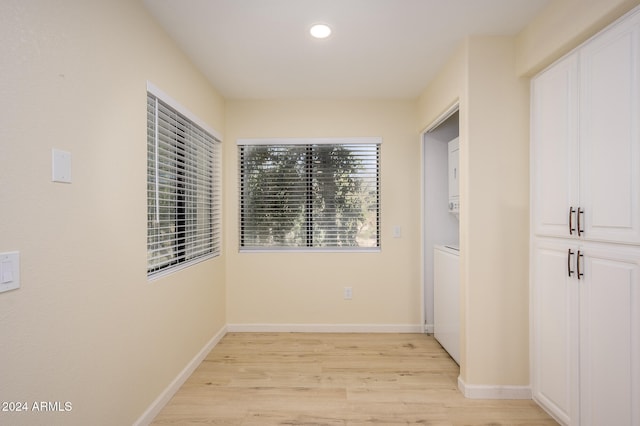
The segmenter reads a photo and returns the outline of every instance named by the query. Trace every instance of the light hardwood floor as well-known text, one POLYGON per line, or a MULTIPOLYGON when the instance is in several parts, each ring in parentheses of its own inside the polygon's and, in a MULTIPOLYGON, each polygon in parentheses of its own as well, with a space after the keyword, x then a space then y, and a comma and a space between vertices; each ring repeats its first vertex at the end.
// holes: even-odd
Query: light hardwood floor
POLYGON ((191 425, 202 424, 235 425, 412 425, 557 425, 548 415, 531 400, 466 400, 457 389, 458 366, 432 337, 421 334, 238 333, 229 333, 218 344, 155 419, 153 425, 191 425))

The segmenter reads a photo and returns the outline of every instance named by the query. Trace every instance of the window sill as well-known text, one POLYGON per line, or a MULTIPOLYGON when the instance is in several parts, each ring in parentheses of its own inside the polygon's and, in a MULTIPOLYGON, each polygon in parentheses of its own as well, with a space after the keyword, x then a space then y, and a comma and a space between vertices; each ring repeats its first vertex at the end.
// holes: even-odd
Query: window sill
POLYGON ((368 248, 364 247, 352 248, 299 248, 295 247, 287 248, 289 247, 259 248, 245 248, 239 248, 239 253, 377 253, 381 252, 381 247, 376 247, 368 248))

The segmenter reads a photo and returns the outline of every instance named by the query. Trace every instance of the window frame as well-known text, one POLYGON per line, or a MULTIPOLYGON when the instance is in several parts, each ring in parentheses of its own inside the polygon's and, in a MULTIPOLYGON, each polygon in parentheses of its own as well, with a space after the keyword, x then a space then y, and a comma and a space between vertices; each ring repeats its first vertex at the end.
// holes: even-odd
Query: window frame
MULTIPOLYGON (((382 247, 382 232, 381 169, 381 153, 382 137, 347 137, 343 138, 335 137, 333 138, 241 138, 236 141, 238 149, 238 252, 243 253, 278 252, 313 253, 322 252, 363 253, 380 252, 382 247), (243 209, 242 168, 241 147, 253 145, 272 146, 290 145, 311 147, 317 145, 358 145, 360 144, 376 145, 376 204, 377 208, 376 225, 376 246, 371 247, 351 246, 340 247, 336 246, 324 247, 314 247, 308 244, 301 246, 243 246, 243 226, 242 219, 243 209)), ((313 227, 312 223, 307 222, 307 227, 313 227)), ((307 217, 311 217, 311 213, 307 212, 307 217)), ((311 196, 310 191, 306 197, 311 196)))
POLYGON ((165 276, 207 260, 221 256, 222 252, 222 190, 221 186, 222 166, 222 139, 220 134, 175 100, 151 83, 147 82, 146 103, 147 107, 147 277, 149 281, 165 276), (161 141, 175 150, 172 157, 162 164, 166 175, 168 169, 173 167, 174 186, 169 187, 175 191, 171 204, 175 212, 167 223, 173 222, 173 230, 162 238, 173 250, 174 258, 167 262, 153 263, 156 258, 151 254, 157 244, 153 239, 158 228, 153 225, 159 223, 156 219, 160 212, 159 202, 160 174, 158 148, 161 141), (153 98, 178 119, 168 124, 187 132, 180 138, 168 138, 159 131, 159 111, 157 104, 152 112, 150 106, 153 98), (198 163, 203 145, 210 142, 207 146, 205 170, 198 163), (191 186, 197 188, 187 192, 186 174, 197 183, 191 182, 191 186), (205 252, 193 254, 188 251, 204 248, 205 252), (205 243, 198 242, 197 237, 204 237, 205 243), (205 221, 199 220, 204 216, 205 221))

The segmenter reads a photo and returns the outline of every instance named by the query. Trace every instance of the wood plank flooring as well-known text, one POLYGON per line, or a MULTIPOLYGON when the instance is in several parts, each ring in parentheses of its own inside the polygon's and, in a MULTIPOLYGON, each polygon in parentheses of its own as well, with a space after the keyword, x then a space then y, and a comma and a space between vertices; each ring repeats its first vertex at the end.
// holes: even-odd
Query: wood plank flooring
POLYGON ((407 425, 413 424, 447 426, 470 425, 554 425, 558 424, 531 400, 466 400, 457 389, 458 366, 432 337, 422 334, 239 333, 229 333, 217 345, 154 420, 153 425, 407 425))

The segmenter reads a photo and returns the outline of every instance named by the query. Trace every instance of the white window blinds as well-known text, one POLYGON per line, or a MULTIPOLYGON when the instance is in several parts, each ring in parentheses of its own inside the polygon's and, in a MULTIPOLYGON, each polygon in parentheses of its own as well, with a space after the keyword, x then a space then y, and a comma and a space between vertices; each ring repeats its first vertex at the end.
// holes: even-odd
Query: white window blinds
POLYGON ((147 98, 147 229, 148 276, 171 271, 220 254, 221 239, 220 166, 220 141, 206 130, 154 94, 149 92, 147 98))
POLYGON ((381 140, 377 138, 352 138, 348 139, 265 140, 239 139, 240 235, 241 250, 266 249, 375 249, 380 247, 380 176, 379 169, 381 140))

